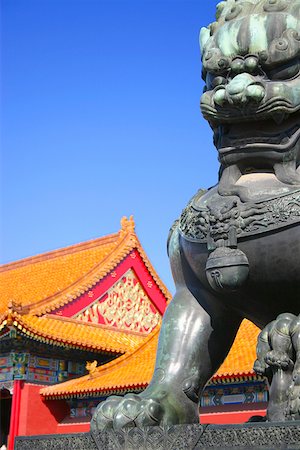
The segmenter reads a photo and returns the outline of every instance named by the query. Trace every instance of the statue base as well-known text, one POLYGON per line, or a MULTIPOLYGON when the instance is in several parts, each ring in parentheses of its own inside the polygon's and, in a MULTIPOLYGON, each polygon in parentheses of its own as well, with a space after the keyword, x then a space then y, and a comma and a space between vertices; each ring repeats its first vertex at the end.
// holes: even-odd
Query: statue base
POLYGON ((300 420, 291 422, 271 423, 252 423, 228 425, 179 425, 168 427, 129 428, 121 431, 107 431, 95 434, 87 433, 23 437, 17 437, 15 443, 15 450, 110 450, 179 450, 183 449, 190 450, 213 450, 217 449, 246 450, 291 450, 300 449, 300 420))

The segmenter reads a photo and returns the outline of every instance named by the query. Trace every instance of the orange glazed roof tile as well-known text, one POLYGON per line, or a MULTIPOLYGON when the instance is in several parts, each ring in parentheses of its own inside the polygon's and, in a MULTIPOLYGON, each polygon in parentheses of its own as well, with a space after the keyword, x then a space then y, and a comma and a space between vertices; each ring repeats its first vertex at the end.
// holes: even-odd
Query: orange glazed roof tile
POLYGON ((9 301, 14 300, 22 307, 28 307, 31 309, 37 309, 36 305, 53 302, 53 299, 68 293, 75 295, 76 287, 80 288, 80 281, 84 281, 85 276, 115 250, 120 241, 118 233, 102 238, 39 255, 19 261, 4 265, 0 269, 0 312, 4 312, 7 310, 9 301))
POLYGON ((247 320, 243 320, 231 349, 226 359, 214 376, 214 379, 221 378, 227 378, 232 376, 254 374, 253 369, 254 362, 256 358, 256 345, 257 339, 260 329, 251 322, 247 320))
POLYGON ((170 300, 170 293, 161 281, 146 255, 134 231, 134 222, 132 218, 128 219, 124 217, 121 221, 121 230, 117 233, 108 236, 4 265, 0 266, 0 330, 7 326, 14 326, 31 337, 58 345, 63 344, 110 352, 121 353, 130 350, 143 341, 144 337, 136 333, 121 332, 105 326, 85 324, 78 320, 72 320, 65 318, 61 320, 48 314, 72 301, 90 289, 112 271, 133 249, 137 250, 149 272, 167 301, 170 300))
MULTIPOLYGON (((159 332, 158 326, 145 340, 140 346, 129 353, 118 358, 111 362, 101 366, 95 370, 92 374, 59 384, 50 387, 44 388, 40 391, 41 395, 50 398, 65 396, 65 397, 93 395, 107 395, 132 389, 137 389, 146 387, 150 381, 154 370, 155 358, 159 332)), ((225 361, 213 378, 214 381, 220 378, 243 375, 253 375, 253 367, 255 356, 256 339, 260 329, 245 319, 242 323, 230 352, 225 361)))
POLYGON ((158 327, 149 334, 138 348, 110 362, 99 367, 91 374, 56 385, 43 388, 40 392, 43 396, 50 397, 65 395, 80 394, 91 395, 97 393, 108 394, 113 392, 131 388, 146 387, 152 376, 154 368, 156 349, 158 341, 159 330, 158 327))

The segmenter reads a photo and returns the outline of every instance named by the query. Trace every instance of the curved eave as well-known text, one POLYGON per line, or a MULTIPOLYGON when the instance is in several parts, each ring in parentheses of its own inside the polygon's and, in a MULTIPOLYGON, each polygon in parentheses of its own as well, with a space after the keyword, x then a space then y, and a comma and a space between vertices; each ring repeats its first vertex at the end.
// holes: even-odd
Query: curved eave
POLYGON ((264 377, 257 375, 254 371, 250 371, 245 373, 243 372, 239 373, 239 372, 233 374, 233 373, 229 374, 225 374, 221 376, 215 376, 210 380, 209 385, 229 384, 245 382, 246 381, 259 381, 264 380, 264 377))
MULTIPOLYGON (((130 383, 122 385, 117 385, 113 387, 109 388, 88 389, 76 390, 66 393, 61 393, 45 394, 41 392, 44 398, 48 400, 59 399, 64 399, 93 397, 97 397, 113 395, 120 395, 124 394, 128 392, 140 392, 144 390, 148 386, 149 382, 139 382, 141 383, 134 384, 130 383)), ((227 384, 242 383, 252 381, 262 381, 265 379, 260 376, 255 374, 255 372, 251 372, 247 373, 237 373, 230 376, 228 375, 213 377, 209 383, 209 385, 220 385, 227 384)))
POLYGON ((141 383, 136 385, 117 386, 114 388, 106 389, 102 389, 84 390, 76 392, 61 394, 55 394, 51 395, 47 394, 41 394, 45 400, 57 400, 77 398, 78 399, 90 397, 104 397, 112 395, 121 395, 125 394, 129 392, 133 392, 138 393, 143 391, 147 387, 149 383, 141 383))
POLYGON ((84 322, 76 323, 69 321, 62 325, 57 325, 57 318, 42 317, 42 318, 29 315, 24 317, 16 313, 7 318, 0 323, 0 331, 7 326, 13 327, 21 334, 31 339, 48 344, 60 347, 70 348, 85 351, 117 355, 122 355, 139 345, 146 338, 141 335, 109 329, 100 326, 92 327, 84 322), (50 331, 43 331, 46 327, 50 331), (57 328, 59 328, 59 332, 55 333, 57 328))

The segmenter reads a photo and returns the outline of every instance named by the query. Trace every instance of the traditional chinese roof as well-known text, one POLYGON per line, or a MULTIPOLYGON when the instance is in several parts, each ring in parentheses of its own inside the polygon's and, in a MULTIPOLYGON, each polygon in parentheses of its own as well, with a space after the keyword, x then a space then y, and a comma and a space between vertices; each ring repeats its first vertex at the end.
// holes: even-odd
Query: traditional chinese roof
POLYGON ((135 233, 133 219, 123 218, 121 222, 122 227, 119 232, 108 236, 0 266, 0 331, 14 326, 19 333, 40 341, 52 344, 112 353, 123 353, 132 349, 141 344, 148 333, 159 321, 170 295, 167 289, 161 281, 147 257, 135 233), (148 308, 149 317, 155 316, 150 325, 145 325, 142 330, 134 326, 122 327, 122 322, 110 320, 113 314, 109 314, 110 296, 125 296, 121 286, 115 287, 117 282, 131 282, 132 295, 144 297, 138 299, 144 308, 148 308), (94 302, 99 301, 98 295, 102 296, 100 306, 94 302), (152 297, 157 300, 152 303, 152 297), (102 310, 102 317, 98 311, 102 310))
MULTIPOLYGON (((158 340, 159 330, 158 327, 138 347, 113 361, 94 369, 89 375, 49 387, 42 389, 41 394, 48 398, 60 398, 110 395, 114 393, 121 393, 133 390, 141 390, 146 387, 151 379, 154 369, 156 351, 158 340)), ((244 320, 241 325, 231 350, 228 356, 218 371, 213 377, 212 382, 215 383, 219 380, 255 375, 252 369, 255 358, 255 353, 256 341, 259 329, 249 321, 244 320)))

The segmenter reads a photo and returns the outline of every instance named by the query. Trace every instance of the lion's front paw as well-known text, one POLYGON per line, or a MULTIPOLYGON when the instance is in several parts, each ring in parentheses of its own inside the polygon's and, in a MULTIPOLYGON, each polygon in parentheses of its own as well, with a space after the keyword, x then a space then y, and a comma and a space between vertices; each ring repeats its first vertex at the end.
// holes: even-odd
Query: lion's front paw
POLYGON ((143 398, 136 394, 128 394, 123 397, 112 396, 98 406, 91 421, 91 427, 92 431, 101 431, 112 428, 117 429, 138 426, 137 427, 158 425, 161 421, 163 416, 163 408, 159 401, 149 398, 143 398))

